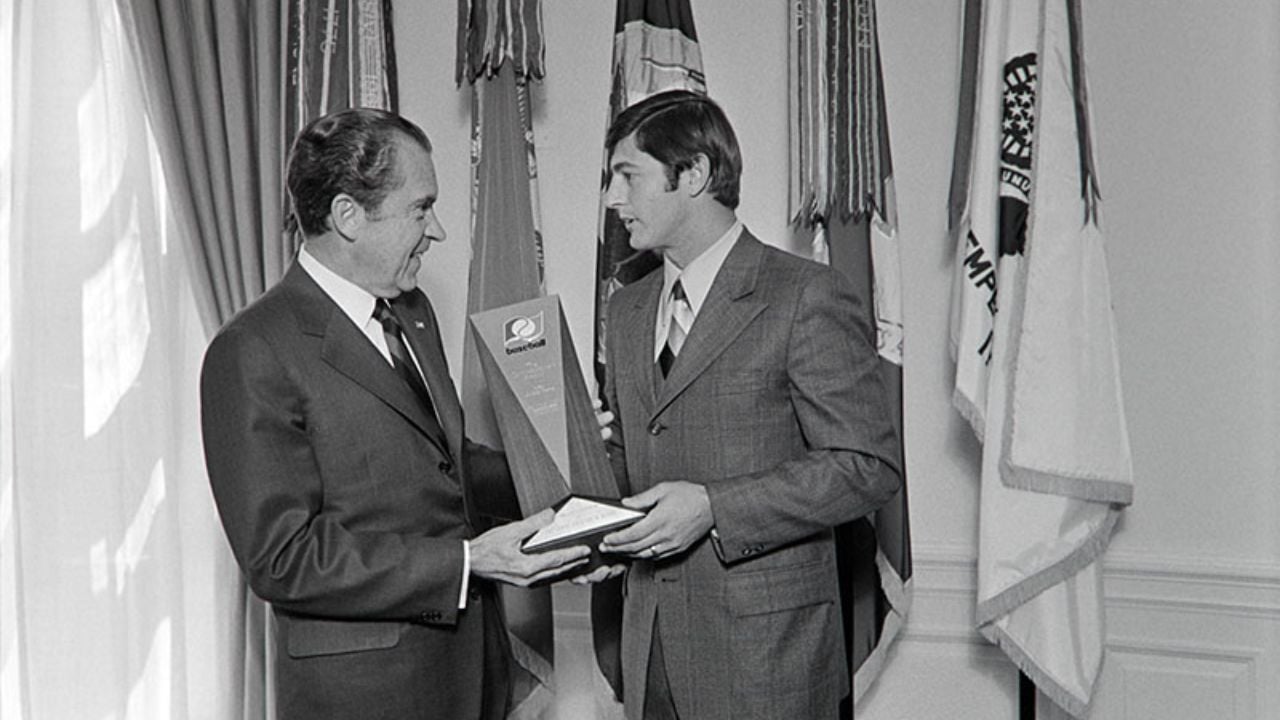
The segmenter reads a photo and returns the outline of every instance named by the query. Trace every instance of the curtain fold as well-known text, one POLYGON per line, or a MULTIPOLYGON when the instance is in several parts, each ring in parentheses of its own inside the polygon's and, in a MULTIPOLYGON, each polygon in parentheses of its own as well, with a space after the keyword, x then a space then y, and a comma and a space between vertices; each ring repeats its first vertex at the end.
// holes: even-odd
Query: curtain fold
POLYGON ((243 718, 239 597, 225 592, 239 576, 215 517, 199 448, 196 378, 206 335, 191 289, 191 277, 151 122, 144 106, 138 64, 115 0, 19 1, 0 4, 0 256, 0 717, 243 718))
POLYGON ((293 250, 282 236, 281 138, 281 12, 279 3, 236 0, 120 0, 128 17, 146 85, 148 104, 181 231, 195 249, 192 255, 200 305, 207 327, 212 331, 281 276, 293 250))

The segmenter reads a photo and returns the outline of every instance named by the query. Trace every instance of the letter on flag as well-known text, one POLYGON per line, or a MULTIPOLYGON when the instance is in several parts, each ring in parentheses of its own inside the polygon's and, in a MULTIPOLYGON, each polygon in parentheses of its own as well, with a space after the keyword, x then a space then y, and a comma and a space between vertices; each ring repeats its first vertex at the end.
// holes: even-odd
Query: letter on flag
POLYGON ((1099 200, 1090 144, 1078 0, 1041 0, 1037 3, 968 0, 962 94, 953 181, 952 228, 956 250, 952 319, 952 348, 956 363, 955 403, 982 442, 976 625, 982 635, 1001 648, 1044 695, 1074 717, 1086 716, 1102 664, 1104 641, 1101 560, 1121 510, 1131 502, 1133 480, 1105 258, 1097 212, 1099 200))

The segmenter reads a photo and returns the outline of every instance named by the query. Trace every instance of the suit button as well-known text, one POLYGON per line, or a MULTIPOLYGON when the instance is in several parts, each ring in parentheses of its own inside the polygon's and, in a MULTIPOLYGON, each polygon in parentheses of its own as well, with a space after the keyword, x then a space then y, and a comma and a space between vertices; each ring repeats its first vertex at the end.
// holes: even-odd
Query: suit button
POLYGON ((448 461, 442 461, 438 464, 438 468, 441 473, 447 475, 451 474, 453 470, 453 465, 448 461))
POLYGON ((649 425, 648 430, 652 436, 656 436, 660 434, 665 428, 661 423, 655 420, 649 425))

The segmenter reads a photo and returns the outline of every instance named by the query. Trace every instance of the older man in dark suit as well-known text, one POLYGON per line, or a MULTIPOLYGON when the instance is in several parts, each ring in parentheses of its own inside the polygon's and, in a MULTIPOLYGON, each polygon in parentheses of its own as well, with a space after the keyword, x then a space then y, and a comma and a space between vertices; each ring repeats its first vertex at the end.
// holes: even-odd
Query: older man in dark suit
POLYGON ((617 415, 609 448, 616 476, 636 494, 624 502, 648 510, 647 518, 606 538, 602 549, 634 557, 626 576, 622 642, 623 689, 627 717, 714 720, 834 718, 850 683, 844 653, 832 527, 874 511, 900 488, 894 436, 870 330, 845 278, 824 266, 761 244, 736 218, 741 160, 733 130, 719 107, 705 96, 676 90, 642 100, 619 116, 607 135, 610 177, 606 200, 629 230, 632 247, 658 251, 664 266, 612 296, 608 320, 606 393, 608 406, 617 415))
POLYGON ((507 710, 507 644, 493 580, 525 585, 551 577, 585 560, 585 547, 531 556, 520 553, 518 543, 550 520, 550 512, 484 531, 482 498, 515 498, 504 456, 468 442, 431 304, 416 285, 423 252, 446 236, 433 211, 438 192, 429 141, 420 129, 394 114, 362 109, 342 111, 315 121, 299 134, 289 159, 288 184, 295 216, 305 238, 297 260, 280 282, 221 329, 206 351, 201 382, 203 434, 210 482, 231 547, 253 591, 272 604, 275 620, 275 685, 279 718, 503 718, 507 710))

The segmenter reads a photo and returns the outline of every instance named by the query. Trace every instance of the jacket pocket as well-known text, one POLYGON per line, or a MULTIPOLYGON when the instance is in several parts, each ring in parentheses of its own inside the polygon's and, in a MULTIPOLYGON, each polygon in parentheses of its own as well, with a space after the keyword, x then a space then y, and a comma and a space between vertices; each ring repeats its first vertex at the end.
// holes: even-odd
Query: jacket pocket
POLYGON ((287 621, 287 647, 290 657, 296 658, 391 648, 398 644, 403 623, 388 621, 374 622, 362 621, 346 621, 292 618, 287 621))
POLYGON ((729 607, 734 616, 741 617, 776 612, 836 601, 838 592, 835 567, 824 562, 814 562, 792 567, 780 567, 729 575, 726 591, 729 607))

